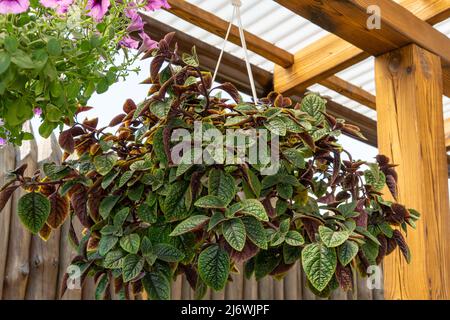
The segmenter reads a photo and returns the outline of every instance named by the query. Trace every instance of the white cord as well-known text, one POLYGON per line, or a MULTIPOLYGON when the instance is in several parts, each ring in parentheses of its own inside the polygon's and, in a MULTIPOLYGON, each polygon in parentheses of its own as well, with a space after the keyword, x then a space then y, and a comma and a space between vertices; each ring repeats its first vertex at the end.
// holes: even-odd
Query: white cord
POLYGON ((234 7, 233 10, 229 25, 227 31, 226 35, 224 39, 222 48, 216 65, 215 71, 213 76, 212 83, 214 83, 216 78, 221 61, 224 53, 227 41, 228 38, 232 27, 232 23, 234 20, 235 15, 236 11, 236 7, 234 7))
POLYGON ((213 77, 213 84, 215 80, 218 72, 218 71, 225 49, 226 43, 228 39, 234 20, 235 16, 237 16, 238 25, 240 38, 245 58, 246 66, 251 87, 253 98, 255 105, 257 104, 257 97, 255 85, 249 60, 248 52, 243 28, 241 18, 240 8, 241 4, 241 0, 231 0, 233 7, 233 12, 230 21, 229 25, 224 41, 221 52, 219 56, 218 60, 213 77))

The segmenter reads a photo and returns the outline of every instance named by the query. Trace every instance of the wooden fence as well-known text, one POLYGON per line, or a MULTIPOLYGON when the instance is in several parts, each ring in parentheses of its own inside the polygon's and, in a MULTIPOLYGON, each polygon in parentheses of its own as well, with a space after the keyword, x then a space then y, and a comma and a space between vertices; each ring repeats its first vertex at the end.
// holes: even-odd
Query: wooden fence
MULTIPOLYGON (((54 231, 47 242, 42 241, 38 236, 33 236, 23 228, 16 213, 18 199, 23 191, 17 190, 0 215, 0 299, 59 299, 62 279, 70 261, 75 254, 67 240, 68 228, 67 222, 59 231, 54 231)), ((249 280, 239 275, 233 275, 233 280, 222 293, 209 291, 204 299, 266 299, 313 300, 317 299, 310 290, 305 287, 305 275, 298 264, 281 280, 266 278, 258 282, 253 279, 249 280)), ((7 146, 0 149, 0 185, 4 184, 6 172, 15 168, 24 163, 28 164, 28 175, 41 167, 45 161, 61 161, 61 152, 55 137, 53 136, 38 145, 33 141, 26 142, 19 148, 7 146)), ((359 299, 369 300, 374 299, 383 299, 383 290, 368 290, 365 279, 358 279, 355 292, 336 291, 330 299, 336 300, 359 299)), ((67 291, 61 299, 93 299, 95 287, 92 279, 88 278, 82 289, 67 291)), ((193 293, 184 277, 179 276, 173 284, 172 293, 172 299, 194 299, 193 293)), ((81 229, 79 224, 76 229, 81 229)))

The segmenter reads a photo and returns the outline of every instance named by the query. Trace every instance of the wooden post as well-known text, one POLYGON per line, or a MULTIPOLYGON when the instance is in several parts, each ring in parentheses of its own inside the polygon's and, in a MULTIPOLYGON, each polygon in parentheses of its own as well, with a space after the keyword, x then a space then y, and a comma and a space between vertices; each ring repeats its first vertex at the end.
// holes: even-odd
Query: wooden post
POLYGON ((376 78, 376 100, 378 115, 378 140, 380 153, 387 155, 394 163, 400 165, 397 169, 398 174, 399 202, 405 204, 409 208, 414 208, 422 214, 416 229, 408 233, 407 242, 412 253, 412 262, 408 265, 398 251, 387 258, 384 265, 385 299, 450 299, 450 240, 447 159, 445 150, 442 96, 443 92, 441 63, 439 57, 415 45, 408 45, 402 48, 377 57, 375 66, 376 78))
MULTIPOLYGON (((2 299, 3 293, 3 288, 4 278, 6 266, 8 255, 8 244, 11 216, 12 200, 11 198, 6 205, 3 210, 0 211, 0 252, 2 253, 0 256, 0 299, 2 299)), ((15 151, 13 146, 8 145, 0 149, 0 185, 4 185, 7 181, 6 176, 8 172, 15 169, 15 151)))
MULTIPOLYGON (((8 300, 20 300, 25 299, 30 270, 30 256, 31 234, 21 223, 17 214, 17 205, 20 197, 27 193, 23 189, 17 189, 12 198, 12 211, 10 225, 10 230, 8 248, 8 257, 4 276, 3 293, 3 299, 8 300)), ((24 175, 31 175, 37 170, 37 146, 35 141, 25 141, 22 145, 16 152, 16 166, 18 167, 25 163, 29 165, 24 175)), ((30 123, 25 123, 24 130, 32 132, 30 123)))

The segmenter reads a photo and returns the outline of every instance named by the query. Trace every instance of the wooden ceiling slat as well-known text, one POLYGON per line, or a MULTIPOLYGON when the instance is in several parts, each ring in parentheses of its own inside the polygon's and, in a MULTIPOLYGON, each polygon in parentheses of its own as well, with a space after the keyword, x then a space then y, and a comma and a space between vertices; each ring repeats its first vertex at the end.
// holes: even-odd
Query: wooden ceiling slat
POLYGON ((333 0, 320 2, 312 0, 299 1, 289 0, 274 0, 278 3, 307 18, 336 35, 328 35, 295 54, 294 65, 286 69, 276 65, 274 83, 276 91, 287 92, 291 90, 301 90, 350 66, 367 58, 370 54, 377 55, 413 42, 443 57, 444 71, 444 94, 450 97, 450 40, 429 25, 442 21, 450 16, 450 0, 432 0, 428 1, 398 0, 398 4, 388 0, 369 1, 361 0, 339 1, 333 0), (366 25, 367 16, 366 8, 373 3, 381 7, 382 30, 367 30, 366 25))
MULTIPOLYGON (((149 16, 142 15, 145 22, 145 32, 154 39, 161 39, 166 34, 172 32, 176 32, 175 37, 180 52, 190 52, 193 45, 196 46, 199 59, 202 69, 213 72, 220 50, 200 40, 190 36, 149 16)), ((361 140, 376 148, 376 122, 373 120, 357 112, 343 106, 328 98, 327 109, 330 114, 334 116, 342 119, 361 128, 361 132, 366 136, 367 140, 361 140)), ((249 84, 244 61, 230 54, 225 53, 219 70, 218 77, 219 82, 229 81, 235 84, 239 90, 247 94, 251 94, 251 89, 249 84)), ((257 90, 258 96, 262 97, 266 95, 273 87, 272 83, 273 77, 272 73, 256 66, 252 66, 254 78, 257 85, 257 90)), ((301 96, 304 92, 296 92, 297 96, 301 96)))
POLYGON ((324 80, 319 81, 319 84, 331 89, 350 99, 357 101, 366 106, 376 111, 376 97, 363 89, 350 83, 345 81, 340 78, 335 76, 332 76, 324 80))
MULTIPOLYGON (((184 0, 167 0, 171 7, 168 11, 181 18, 199 27, 223 38, 225 37, 229 24, 229 22, 218 17, 184 0)), ((245 31, 245 37, 248 49, 283 67, 287 67, 293 64, 293 55, 287 51, 282 49, 263 39, 249 32, 245 31)), ((233 25, 230 32, 229 41, 237 45, 241 45, 238 28, 233 25)))
MULTIPOLYGON (((207 11, 200 8, 184 0, 168 0, 172 8, 168 11, 177 16, 203 29, 224 38, 228 26, 228 22, 207 11)), ((294 62, 294 55, 289 52, 278 47, 246 31, 245 35, 248 48, 252 51, 273 62, 278 65, 285 67, 291 66, 294 62)), ((368 102, 371 109, 374 105, 366 98, 371 94, 362 90, 352 90, 355 86, 348 82, 335 77, 329 79, 325 79, 321 84, 364 105, 368 102)), ((230 34, 229 41, 240 46, 240 41, 238 29, 234 26, 231 30, 230 34)), ((295 91, 297 93, 306 90, 307 86, 295 91)), ((311 81, 308 86, 317 83, 311 81)), ((316 66, 319 60, 313 61, 316 66)))

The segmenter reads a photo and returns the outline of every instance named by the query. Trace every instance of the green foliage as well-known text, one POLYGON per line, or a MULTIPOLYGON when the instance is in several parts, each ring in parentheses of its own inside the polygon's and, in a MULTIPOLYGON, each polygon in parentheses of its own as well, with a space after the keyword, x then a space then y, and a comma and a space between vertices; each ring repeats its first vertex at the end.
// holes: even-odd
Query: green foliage
POLYGON ((18 215, 21 221, 28 230, 35 234, 41 230, 45 223, 50 213, 51 208, 50 202, 46 197, 39 193, 31 192, 21 197, 18 203, 18 215))
POLYGON ((132 69, 130 67, 138 55, 123 48, 124 54, 119 58, 118 42, 127 34, 126 28, 130 20, 123 17, 123 12, 128 2, 111 2, 108 12, 101 22, 96 22, 86 15, 85 5, 75 3, 70 6, 68 14, 57 14, 54 9, 45 8, 37 1, 32 1, 29 10, 20 14, 0 14, 0 118, 4 123, 0 128, 0 138, 5 138, 13 144, 20 145, 22 141, 32 139, 32 134, 22 130, 23 123, 33 117, 33 111, 36 107, 41 109, 39 133, 46 138, 66 121, 74 122, 80 105, 84 107, 94 92, 103 93, 120 78, 126 77, 132 69))
MULTIPOLYGON (((356 268, 364 275, 369 265, 381 263, 389 248, 397 246, 409 262, 411 254, 401 233, 395 226, 414 226, 419 216, 417 212, 394 202, 385 201, 378 192, 389 176, 389 191, 395 192, 396 173, 386 157, 378 156, 377 163, 350 160, 336 137, 343 131, 358 134, 358 129, 326 113, 326 100, 314 94, 308 94, 299 104, 274 92, 258 102, 258 108, 240 101, 239 92, 229 83, 216 88, 210 87, 211 75, 198 69, 195 51, 181 59, 170 50, 154 50, 150 76, 145 83, 151 83, 150 96, 140 105, 126 99, 122 112, 112 120, 108 130, 96 129, 96 120, 86 120, 84 124, 74 124, 64 131, 60 143, 68 153, 77 153, 75 160, 66 159, 60 166, 53 163, 44 164, 44 176, 25 177, 23 167, 16 169, 9 184, 0 190, 0 210, 17 187, 23 187, 28 193, 19 201, 19 215, 30 231, 42 233, 42 238, 50 237, 50 213, 79 220, 85 228, 81 242, 75 231, 71 231, 71 241, 79 246, 75 263, 84 263, 90 275, 98 275, 98 297, 104 298, 106 283, 121 283, 123 288, 143 288, 151 299, 169 299, 172 281, 183 273, 189 278, 196 297, 202 297, 208 288, 222 290, 239 262, 245 262, 244 274, 259 279, 267 276, 282 277, 300 259, 312 291, 319 296, 327 296, 340 285, 346 290, 352 290, 352 278, 356 268), (264 174, 265 160, 227 163, 219 162, 221 146, 208 147, 202 142, 204 161, 191 163, 176 163, 175 154, 184 159, 195 153, 188 150, 176 153, 178 142, 170 140, 175 130, 182 129, 195 136, 199 123, 202 131, 212 129, 224 134, 231 128, 268 130, 279 135, 279 170, 269 175, 264 174), (220 89, 227 92, 237 104, 213 95, 211 91, 220 89), (163 70, 163 61, 171 61, 163 70)), ((167 35, 160 46, 166 49, 169 45, 172 35, 167 35)), ((8 59, 0 55, 0 66, 8 64, 8 59)), ((227 151, 237 152, 237 146, 227 146, 227 151)), ((51 43, 53 55, 58 53, 58 48, 51 43)), ((249 137, 245 142, 250 147, 254 141, 249 137)), ((13 41, 7 45, 13 49, 15 45, 13 41)))
POLYGON ((225 287, 228 277, 230 265, 230 259, 228 253, 218 245, 211 245, 211 246, 202 251, 198 259, 198 268, 199 274, 202 279, 206 284, 212 288, 217 291, 221 290, 225 287))
POLYGON ((319 242, 320 243, 313 243, 306 245, 302 252, 302 264, 308 279, 311 283, 318 291, 322 291, 327 286, 334 274, 337 262, 335 248, 330 248, 319 242))

